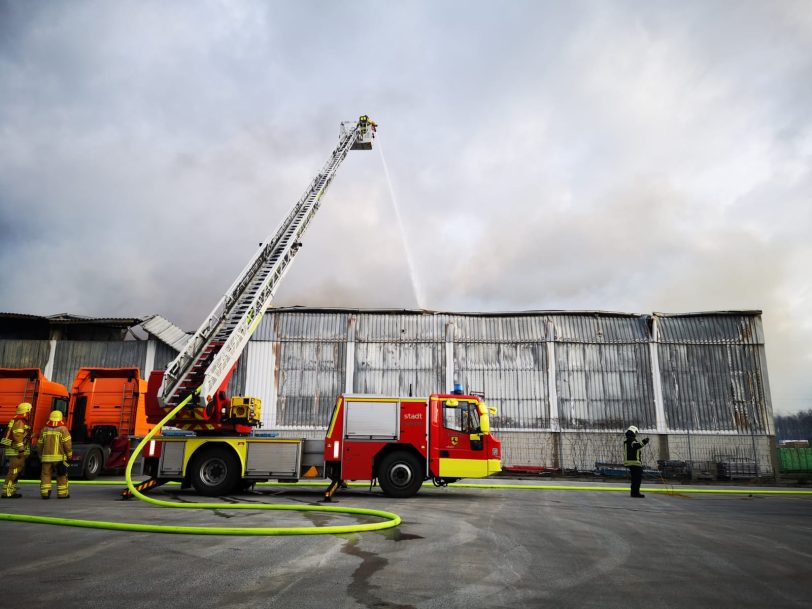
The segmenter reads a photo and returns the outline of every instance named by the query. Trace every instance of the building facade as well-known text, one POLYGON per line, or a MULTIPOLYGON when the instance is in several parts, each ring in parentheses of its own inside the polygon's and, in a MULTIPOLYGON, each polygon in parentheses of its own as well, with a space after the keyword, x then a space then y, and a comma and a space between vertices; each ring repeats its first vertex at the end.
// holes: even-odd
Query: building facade
MULTIPOLYGON (((621 444, 624 430, 633 423, 653 441, 643 453, 646 466, 683 462, 692 464, 695 476, 771 475, 775 467, 774 428, 760 311, 646 315, 586 312, 443 313, 424 310, 270 309, 247 346, 230 385, 231 392, 259 397, 263 403, 262 426, 288 436, 322 437, 337 395, 344 393, 418 395, 449 391, 455 382, 471 391, 484 393, 489 404, 498 409, 494 427, 503 443, 505 465, 523 470, 556 469, 585 472, 605 471, 622 460, 621 444)), ((165 367, 183 343, 184 334, 161 317, 142 319, 145 340, 103 340, 93 337, 6 338, 0 339, 0 364, 4 367, 41 367, 48 377, 69 387, 79 366, 137 366, 145 373, 165 367)))

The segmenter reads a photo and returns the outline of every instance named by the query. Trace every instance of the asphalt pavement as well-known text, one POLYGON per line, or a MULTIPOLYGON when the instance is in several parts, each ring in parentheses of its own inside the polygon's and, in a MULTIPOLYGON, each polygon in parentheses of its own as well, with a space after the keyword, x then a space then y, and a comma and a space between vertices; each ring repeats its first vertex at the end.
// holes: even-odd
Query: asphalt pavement
MULTIPOLYGON (((493 607, 630 608, 812 607, 812 496, 712 495, 650 492, 645 499, 631 499, 626 492, 445 488, 427 486, 411 499, 388 499, 377 490, 355 487, 338 492, 336 505, 393 511, 403 518, 399 527, 378 532, 342 535, 263 537, 198 536, 124 532, 0 521, 3 552, 1 607, 30 609, 134 607, 215 608, 489 608, 493 607)), ((23 499, 0 501, 0 512, 60 516, 69 518, 202 526, 316 526, 376 521, 368 516, 227 509, 229 502, 319 504, 322 487, 268 487, 222 499, 222 510, 178 510, 118 499, 119 487, 72 485, 70 500, 39 500, 36 485, 22 485, 23 499)), ((192 492, 166 486, 153 492, 156 497, 185 502, 204 501, 192 492)), ((515 485, 539 482, 515 480, 515 485)))

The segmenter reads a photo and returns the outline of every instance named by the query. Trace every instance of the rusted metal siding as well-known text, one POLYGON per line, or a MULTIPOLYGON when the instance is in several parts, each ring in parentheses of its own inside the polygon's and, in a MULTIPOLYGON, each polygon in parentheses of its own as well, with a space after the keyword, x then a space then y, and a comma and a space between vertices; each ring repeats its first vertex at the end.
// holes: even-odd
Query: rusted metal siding
POLYGON ((0 342, 0 367, 7 368, 37 368, 44 369, 48 361, 50 352, 50 341, 46 340, 8 339, 2 339, 0 342))

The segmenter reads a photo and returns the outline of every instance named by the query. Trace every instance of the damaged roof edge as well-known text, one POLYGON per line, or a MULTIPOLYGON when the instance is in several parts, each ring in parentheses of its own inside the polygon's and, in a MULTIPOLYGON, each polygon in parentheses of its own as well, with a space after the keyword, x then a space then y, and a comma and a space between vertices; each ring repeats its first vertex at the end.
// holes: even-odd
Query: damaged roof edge
POLYGON ((145 319, 141 326, 148 334, 154 337, 177 351, 182 351, 191 336, 168 320, 159 315, 153 315, 145 319))

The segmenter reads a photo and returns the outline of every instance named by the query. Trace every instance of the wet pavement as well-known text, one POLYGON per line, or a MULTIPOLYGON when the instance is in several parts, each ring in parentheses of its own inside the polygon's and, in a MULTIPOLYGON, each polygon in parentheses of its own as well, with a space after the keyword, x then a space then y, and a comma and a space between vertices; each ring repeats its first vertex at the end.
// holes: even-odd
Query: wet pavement
MULTIPOLYGON (((394 530, 336 536, 232 537, 120 532, 1 521, 3 607, 84 607, 263 608, 267 607, 404 608, 576 607, 581 608, 812 607, 812 496, 705 495, 649 493, 645 500, 632 499, 624 492, 435 488, 428 485, 415 498, 394 500, 356 486, 338 493, 338 505, 388 510, 399 514, 404 522, 394 530)), ((73 486, 68 501, 40 501, 35 485, 22 486, 23 499, 0 501, 0 511, 99 520, 202 526, 304 526, 371 522, 375 519, 347 515, 227 509, 228 501, 318 505, 322 488, 265 487, 224 500, 224 508, 212 511, 160 508, 134 500, 118 501, 118 486, 73 486)), ((153 494, 162 498, 196 503, 204 499, 175 487, 165 487, 153 494)))

